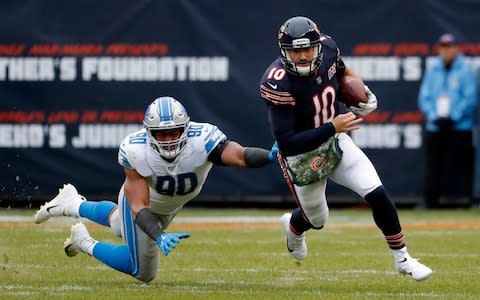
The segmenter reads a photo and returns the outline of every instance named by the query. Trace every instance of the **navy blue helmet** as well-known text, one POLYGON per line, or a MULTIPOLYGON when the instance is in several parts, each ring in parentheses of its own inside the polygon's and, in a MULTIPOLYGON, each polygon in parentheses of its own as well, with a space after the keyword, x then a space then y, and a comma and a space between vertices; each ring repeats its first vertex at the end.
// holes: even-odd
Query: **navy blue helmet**
POLYGON ((281 53, 282 62, 287 70, 295 75, 304 76, 308 76, 318 68, 322 60, 322 46, 320 40, 320 32, 317 26, 313 21, 306 17, 300 16, 289 18, 280 28, 278 34, 278 41, 281 53), (291 59, 287 51, 289 49, 311 48, 309 47, 316 47, 315 56, 308 66, 297 66, 291 59))

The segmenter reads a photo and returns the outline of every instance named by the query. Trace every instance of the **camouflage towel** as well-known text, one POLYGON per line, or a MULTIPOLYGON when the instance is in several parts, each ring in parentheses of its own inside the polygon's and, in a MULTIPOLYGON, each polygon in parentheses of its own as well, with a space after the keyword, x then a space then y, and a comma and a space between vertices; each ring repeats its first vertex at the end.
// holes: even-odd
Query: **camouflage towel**
POLYGON ((294 184, 298 186, 303 186, 317 182, 324 178, 328 177, 338 165, 342 157, 343 153, 338 144, 338 139, 334 136, 330 138, 318 148, 306 153, 298 155, 286 162, 287 168, 294 184))

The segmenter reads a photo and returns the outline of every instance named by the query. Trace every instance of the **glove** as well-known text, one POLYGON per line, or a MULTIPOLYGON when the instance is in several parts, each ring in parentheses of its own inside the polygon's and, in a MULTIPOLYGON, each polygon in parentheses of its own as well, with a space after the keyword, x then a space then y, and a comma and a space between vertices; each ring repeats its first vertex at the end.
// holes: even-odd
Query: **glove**
POLYGON ((454 121, 450 118, 446 117, 441 117, 435 120, 434 119, 434 124, 442 131, 447 131, 451 130, 454 125, 454 121))
POLYGON ((349 110, 358 115, 366 115, 375 110, 376 110, 377 106, 377 99, 375 95, 371 92, 369 88, 365 84, 365 93, 367 94, 368 98, 367 104, 362 102, 358 104, 359 107, 352 106, 348 108, 349 110))
POLYGON ((187 238, 191 235, 184 233, 167 233, 163 232, 157 239, 156 242, 159 247, 164 255, 164 256, 168 256, 168 255, 172 249, 173 250, 180 241, 180 239, 187 238))
POLYGON ((275 140, 275 143, 273 144, 271 149, 268 155, 269 160, 272 161, 276 161, 277 159, 278 151, 279 151, 277 142, 275 140))

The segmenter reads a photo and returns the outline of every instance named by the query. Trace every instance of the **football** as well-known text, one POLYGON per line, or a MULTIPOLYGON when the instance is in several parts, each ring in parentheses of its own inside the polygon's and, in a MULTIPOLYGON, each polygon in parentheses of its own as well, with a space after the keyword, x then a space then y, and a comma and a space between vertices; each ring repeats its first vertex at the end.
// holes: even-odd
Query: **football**
POLYGON ((365 91, 364 83, 361 79, 350 76, 342 76, 339 80, 339 96, 338 100, 346 105, 346 107, 355 106, 357 107, 360 102, 366 103, 368 101, 368 97, 365 91))

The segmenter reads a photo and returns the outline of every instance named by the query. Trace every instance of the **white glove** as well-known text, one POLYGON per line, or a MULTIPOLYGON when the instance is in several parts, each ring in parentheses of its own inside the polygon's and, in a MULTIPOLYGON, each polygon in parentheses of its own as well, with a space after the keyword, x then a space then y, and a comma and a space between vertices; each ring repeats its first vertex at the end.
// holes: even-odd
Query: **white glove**
POLYGON ((367 94, 368 98, 367 104, 362 102, 358 104, 359 107, 352 106, 348 108, 349 110, 358 115, 366 115, 375 110, 376 110, 377 106, 377 99, 375 95, 371 92, 369 88, 365 84, 365 93, 367 94))

